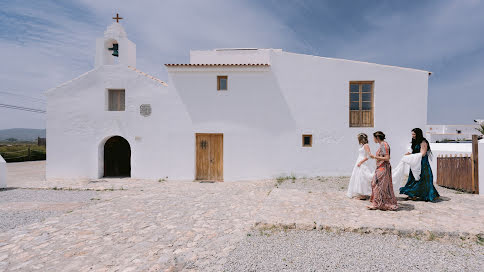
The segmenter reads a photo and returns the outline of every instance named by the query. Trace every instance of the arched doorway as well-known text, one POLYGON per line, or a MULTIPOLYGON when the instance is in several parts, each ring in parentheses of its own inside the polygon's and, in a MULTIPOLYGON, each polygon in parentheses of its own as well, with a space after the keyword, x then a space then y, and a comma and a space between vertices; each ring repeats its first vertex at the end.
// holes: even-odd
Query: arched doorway
POLYGON ((104 145, 104 177, 130 177, 131 170, 130 159, 131 155, 131 151, 130 146, 127 140, 122 137, 118 136, 114 136, 109 138, 104 145))

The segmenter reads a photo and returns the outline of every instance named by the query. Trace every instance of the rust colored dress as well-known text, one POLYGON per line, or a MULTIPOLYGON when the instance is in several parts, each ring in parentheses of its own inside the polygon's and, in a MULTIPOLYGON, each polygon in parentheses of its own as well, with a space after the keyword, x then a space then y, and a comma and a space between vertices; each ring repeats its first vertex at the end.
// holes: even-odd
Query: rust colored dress
MULTIPOLYGON (((394 194, 392 182, 392 178, 391 165, 389 161, 377 160, 375 174, 372 181, 372 192, 370 200, 374 208, 382 210, 396 210, 398 207, 396 198, 394 194)), ((390 148, 387 142, 382 142, 375 156, 382 157, 390 153, 390 148)))

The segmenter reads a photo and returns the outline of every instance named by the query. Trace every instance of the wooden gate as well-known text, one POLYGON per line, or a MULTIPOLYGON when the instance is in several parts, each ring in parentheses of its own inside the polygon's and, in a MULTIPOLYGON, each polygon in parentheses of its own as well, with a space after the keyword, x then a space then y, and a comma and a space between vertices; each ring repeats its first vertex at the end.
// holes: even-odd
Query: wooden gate
POLYGON ((442 155, 437 158, 437 184, 444 187, 461 190, 473 193, 479 193, 478 182, 478 152, 477 145, 478 147, 477 135, 473 135, 472 155, 462 155, 456 156, 442 155))
POLYGON ((198 133, 196 136, 196 180, 206 180, 223 181, 223 134, 213 134, 198 133))

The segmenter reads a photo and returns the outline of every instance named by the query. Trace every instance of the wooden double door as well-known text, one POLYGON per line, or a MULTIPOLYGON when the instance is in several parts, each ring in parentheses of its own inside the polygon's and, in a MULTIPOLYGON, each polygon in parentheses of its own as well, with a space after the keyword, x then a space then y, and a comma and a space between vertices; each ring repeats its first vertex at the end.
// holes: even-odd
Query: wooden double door
POLYGON ((196 180, 204 180, 223 181, 223 134, 216 134, 196 133, 196 180))

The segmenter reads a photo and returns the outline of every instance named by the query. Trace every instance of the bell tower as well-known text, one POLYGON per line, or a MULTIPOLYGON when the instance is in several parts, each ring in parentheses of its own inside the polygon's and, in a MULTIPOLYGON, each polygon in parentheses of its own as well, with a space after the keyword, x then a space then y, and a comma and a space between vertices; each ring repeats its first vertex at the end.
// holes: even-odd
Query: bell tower
POLYGON ((96 49, 95 66, 96 68, 103 65, 109 65, 122 64, 134 67, 136 67, 136 45, 127 38, 127 35, 119 20, 124 19, 117 14, 116 17, 112 17, 117 21, 108 26, 104 33, 104 37, 96 39, 96 49))

